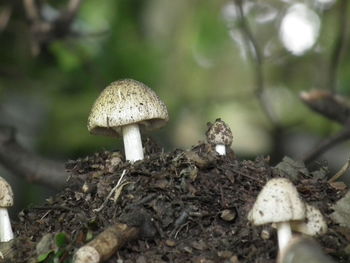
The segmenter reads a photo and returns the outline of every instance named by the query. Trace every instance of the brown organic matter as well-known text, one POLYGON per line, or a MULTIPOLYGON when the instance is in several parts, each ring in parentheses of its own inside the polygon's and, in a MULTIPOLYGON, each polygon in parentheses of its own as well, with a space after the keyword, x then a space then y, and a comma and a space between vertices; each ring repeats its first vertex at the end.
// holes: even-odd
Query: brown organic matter
MULTIPOLYGON (((261 189, 270 178, 288 176, 276 168, 270 166, 267 158, 260 157, 255 160, 238 160, 231 151, 225 156, 219 156, 209 144, 200 144, 187 151, 177 150, 166 154, 149 141, 146 145, 146 159, 131 164, 122 160, 116 163, 111 161, 119 152, 102 152, 74 161, 68 162, 67 167, 71 176, 66 188, 43 204, 23 210, 14 224, 16 238, 14 242, 14 253, 6 262, 30 262, 38 257, 35 246, 46 233, 55 233, 64 232, 68 238, 68 243, 60 257, 61 262, 65 262, 72 258, 75 251, 86 244, 104 230, 116 223, 124 223, 131 227, 139 227, 140 233, 136 239, 125 244, 105 262, 116 262, 119 258, 123 263, 140 262, 164 263, 169 262, 222 262, 273 263, 277 257, 277 242, 275 230, 270 227, 254 227, 247 221, 247 215, 261 189), (123 173, 122 187, 114 201, 114 195, 105 202, 107 197, 118 182, 123 173), (233 216, 228 220, 223 216, 228 210, 233 216), (268 231, 271 235, 262 235, 262 231, 268 231), (105 203, 101 210, 95 210, 105 203)), ((343 251, 350 241, 350 230, 333 223, 329 216, 332 212, 331 206, 346 194, 347 188, 338 188, 328 183, 326 178, 316 178, 304 170, 295 178, 291 179, 296 186, 303 200, 320 209, 328 224, 329 232, 317 239, 323 251, 340 263, 349 262, 350 257, 343 251)))

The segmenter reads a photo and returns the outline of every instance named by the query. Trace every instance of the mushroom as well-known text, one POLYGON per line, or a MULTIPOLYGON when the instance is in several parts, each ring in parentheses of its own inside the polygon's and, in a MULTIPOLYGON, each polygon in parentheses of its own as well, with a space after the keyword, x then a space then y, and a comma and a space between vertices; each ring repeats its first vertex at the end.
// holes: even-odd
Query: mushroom
POLYGON ((9 207, 13 206, 13 194, 11 186, 8 183, 4 178, 0 177, 0 242, 7 242, 13 239, 14 237, 9 216, 7 209, 9 207))
POLYGON ((213 124, 209 123, 208 124, 208 129, 206 133, 207 140, 209 144, 214 145, 215 145, 215 149, 218 154, 221 155, 226 155, 226 146, 231 146, 233 138, 233 136, 230 127, 223 121, 219 118, 218 117, 213 124))
POLYGON ((253 206, 248 215, 248 220, 255 225, 261 225, 271 223, 276 223, 277 229, 279 247, 281 251, 285 248, 292 236, 290 221, 297 220, 304 220, 306 215, 306 211, 304 202, 300 198, 296 188, 291 181, 285 178, 275 178, 268 181, 259 194, 253 206))
POLYGON ((152 130, 164 126, 169 119, 167 109, 165 105, 156 94, 156 93, 144 84, 135 80, 129 79, 124 79, 112 83, 102 91, 100 95, 95 102, 90 113, 87 126, 90 133, 98 135, 107 135, 117 137, 123 136, 124 145, 126 160, 133 162, 144 159, 144 157, 140 132, 140 128, 148 130, 152 130))
POLYGON ((331 259, 328 255, 326 255, 321 247, 315 240, 308 237, 307 238, 298 236, 293 238, 288 244, 288 246, 278 256, 277 263, 305 263, 303 262, 312 263, 337 263, 331 259))
POLYGON ((328 228, 327 224, 325 219, 321 213, 320 210, 313 206, 306 204, 306 220, 302 221, 296 221, 291 223, 291 227, 293 231, 300 232, 307 235, 312 236, 316 236, 325 234, 327 232, 328 228))

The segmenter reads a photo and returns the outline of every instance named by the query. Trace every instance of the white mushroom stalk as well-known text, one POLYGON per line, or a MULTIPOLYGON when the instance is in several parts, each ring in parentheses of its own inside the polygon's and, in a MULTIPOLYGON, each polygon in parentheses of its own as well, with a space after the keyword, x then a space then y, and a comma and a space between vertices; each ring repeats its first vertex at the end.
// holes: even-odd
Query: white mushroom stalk
POLYGON ((277 228, 278 244, 281 251, 286 247, 290 241, 292 237, 292 233, 290 224, 288 223, 290 222, 281 222, 276 224, 277 228))
POLYGON ((0 208, 0 242, 7 242, 13 239, 14 237, 9 216, 7 209, 8 208, 0 208))
POLYGON ((144 159, 144 155, 143 150, 141 136, 138 124, 131 124, 122 127, 123 138, 125 154, 125 158, 131 162, 133 162, 144 159))
POLYGON ((223 144, 217 144, 215 147, 216 152, 220 155, 226 155, 226 146, 223 144))
POLYGON ((4 178, 0 177, 0 242, 7 242, 13 239, 14 237, 9 216, 7 209, 7 208, 12 206, 13 204, 13 194, 11 186, 8 183, 4 178))

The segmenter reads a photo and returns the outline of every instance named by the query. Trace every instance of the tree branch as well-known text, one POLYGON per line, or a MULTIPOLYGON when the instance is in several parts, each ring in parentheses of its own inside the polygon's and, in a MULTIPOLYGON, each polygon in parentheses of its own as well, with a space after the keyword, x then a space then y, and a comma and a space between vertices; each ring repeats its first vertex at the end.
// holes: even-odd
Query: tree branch
POLYGON ((41 12, 40 8, 36 5, 35 0, 23 0, 24 9, 25 9, 27 17, 30 23, 32 52, 33 55, 38 55, 43 47, 49 44, 53 41, 57 39, 61 39, 68 36, 72 33, 71 25, 73 22, 80 7, 82 0, 70 0, 66 9, 66 10, 61 11, 59 16, 53 21, 48 21, 44 19, 40 12, 41 12))
POLYGON ((18 144, 15 138, 15 132, 13 128, 5 127, 0 127, 0 163, 7 169, 15 175, 26 178, 28 181, 43 184, 55 189, 59 189, 63 187, 68 177, 68 173, 65 170, 64 164, 56 161, 46 159, 31 153, 18 144))
POLYGON ((301 92, 300 95, 301 100, 312 110, 327 118, 332 121, 335 121, 343 125, 347 125, 350 121, 350 107, 344 98, 339 95, 334 94, 324 90, 314 90, 307 92, 301 92))
POLYGON ((276 126, 278 126, 278 122, 275 114, 273 110, 269 105, 270 104, 266 101, 265 92, 265 83, 263 71, 263 56, 261 52, 260 48, 252 32, 248 22, 244 14, 242 6, 242 0, 233 0, 237 8, 240 20, 241 29, 244 34, 247 41, 248 50, 248 54, 250 58, 252 64, 254 68, 255 88, 255 93, 262 108, 265 114, 272 123, 276 126), (251 45, 253 52, 249 49, 251 45))
POLYGON ((339 10, 339 27, 338 32, 333 50, 331 56, 329 66, 328 87, 333 94, 336 90, 337 86, 337 73, 342 55, 345 49, 346 44, 348 35, 348 29, 347 31, 348 23, 348 5, 349 1, 344 0, 340 1, 339 10))
POLYGON ((0 15, 0 34, 6 28, 11 17, 12 13, 12 6, 5 6, 1 12, 0 15))
POLYGON ((350 139, 350 128, 347 127, 347 128, 332 136, 324 140, 315 148, 310 152, 304 156, 303 160, 305 163, 309 163, 317 158, 317 157, 325 152, 337 144, 346 140, 350 139))
POLYGON ((23 3, 26 14, 28 19, 33 22, 34 21, 38 21, 40 18, 37 6, 36 5, 34 0, 23 0, 23 3))
POLYGON ((303 159, 306 164, 316 159, 317 157, 336 145, 337 144, 346 140, 350 139, 350 107, 345 100, 341 96, 322 90, 314 90, 309 92, 302 92, 300 95, 301 100, 312 110, 327 118, 332 121, 335 121, 343 125, 344 129, 338 133, 324 140, 314 149, 307 154, 305 156, 303 159))

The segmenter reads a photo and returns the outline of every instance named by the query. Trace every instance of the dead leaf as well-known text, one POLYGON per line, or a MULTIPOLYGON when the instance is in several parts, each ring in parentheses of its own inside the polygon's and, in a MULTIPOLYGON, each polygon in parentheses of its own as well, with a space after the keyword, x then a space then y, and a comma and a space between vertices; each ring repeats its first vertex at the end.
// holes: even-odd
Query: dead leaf
POLYGON ((283 172, 281 173, 287 175, 290 179, 295 180, 296 180, 299 178, 299 174, 308 175, 309 173, 303 162, 297 161, 296 161, 292 159, 289 157, 285 156, 282 161, 282 162, 279 163, 274 167, 283 172))
POLYGON ((334 189, 342 191, 342 190, 346 190, 348 188, 346 184, 344 182, 336 181, 335 182, 331 182, 329 183, 334 189))
POLYGON ((342 226, 350 228, 350 192, 347 192, 347 193, 343 198, 336 202, 336 204, 332 206, 332 207, 334 211, 330 216, 332 220, 342 226))

